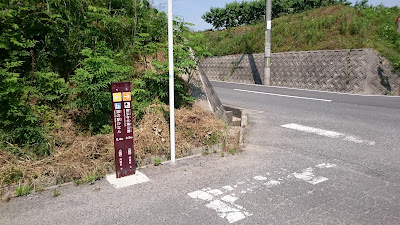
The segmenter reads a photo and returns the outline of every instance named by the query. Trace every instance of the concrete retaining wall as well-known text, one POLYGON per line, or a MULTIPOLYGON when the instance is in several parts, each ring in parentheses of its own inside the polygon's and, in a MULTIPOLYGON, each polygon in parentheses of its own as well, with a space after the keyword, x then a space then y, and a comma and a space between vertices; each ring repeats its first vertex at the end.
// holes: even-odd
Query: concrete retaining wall
MULTIPOLYGON (((223 120, 226 124, 230 124, 232 121, 227 117, 227 113, 224 108, 219 98, 211 84, 208 78, 199 68, 196 68, 191 70, 189 74, 183 74, 182 78, 187 82, 188 82, 192 97, 196 98, 195 105, 197 105, 204 109, 212 111, 217 114, 218 117, 223 120)), ((194 60, 193 52, 191 56, 194 60)))
MULTIPOLYGON (((306 89, 359 94, 370 94, 379 95, 391 93, 393 95, 398 95, 400 79, 389 62, 372 49, 358 49, 354 50, 341 50, 319 51, 299 52, 273 53, 271 60, 271 78, 270 82, 272 86, 277 86, 306 89)), ((202 59, 199 66, 201 71, 211 80, 227 81, 231 82, 263 84, 263 77, 264 57, 262 53, 258 54, 232 55, 219 57, 215 57, 202 59)))

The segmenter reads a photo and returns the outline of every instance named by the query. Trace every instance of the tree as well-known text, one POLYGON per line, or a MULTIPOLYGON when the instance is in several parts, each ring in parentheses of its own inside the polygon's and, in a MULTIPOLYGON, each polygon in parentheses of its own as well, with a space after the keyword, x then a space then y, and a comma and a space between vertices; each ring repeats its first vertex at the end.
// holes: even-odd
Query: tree
MULTIPOLYGON (((205 13, 202 17, 206 22, 212 24, 214 29, 219 29, 251 24, 255 23, 263 19, 265 12, 266 0, 256 0, 258 1, 242 2, 241 3, 235 2, 226 4, 224 8, 211 8, 210 11, 205 13)), ((272 17, 275 18, 292 13, 296 13, 327 5, 338 4, 349 4, 348 0, 277 0, 272 2, 272 17)))

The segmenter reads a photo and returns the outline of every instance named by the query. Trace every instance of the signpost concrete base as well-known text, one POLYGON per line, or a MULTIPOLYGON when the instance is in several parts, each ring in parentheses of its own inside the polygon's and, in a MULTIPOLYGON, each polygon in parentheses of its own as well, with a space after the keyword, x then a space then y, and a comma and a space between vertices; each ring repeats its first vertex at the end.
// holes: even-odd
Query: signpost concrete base
POLYGON ((138 171, 135 171, 137 172, 133 175, 128 176, 120 178, 116 178, 115 174, 111 174, 106 176, 107 181, 117 189, 123 188, 138 184, 150 181, 150 179, 144 174, 138 171))

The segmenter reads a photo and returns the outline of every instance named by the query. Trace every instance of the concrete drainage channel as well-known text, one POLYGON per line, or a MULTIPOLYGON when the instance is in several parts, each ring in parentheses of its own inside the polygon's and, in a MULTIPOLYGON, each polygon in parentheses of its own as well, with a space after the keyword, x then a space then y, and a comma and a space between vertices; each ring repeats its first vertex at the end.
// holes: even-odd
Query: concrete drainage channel
POLYGON ((241 109, 236 108, 229 106, 224 106, 225 111, 231 126, 241 126, 242 122, 242 116, 243 110, 241 109))

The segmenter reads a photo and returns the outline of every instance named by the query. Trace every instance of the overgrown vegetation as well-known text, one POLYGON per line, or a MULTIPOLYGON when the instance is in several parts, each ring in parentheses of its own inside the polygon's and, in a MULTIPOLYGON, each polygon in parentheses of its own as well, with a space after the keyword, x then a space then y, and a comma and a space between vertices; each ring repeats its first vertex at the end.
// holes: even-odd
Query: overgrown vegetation
MULTIPOLYGON (((53 132, 61 127, 56 118, 60 115, 73 118, 78 131, 94 134, 110 132, 110 113, 111 107, 109 91, 111 82, 124 81, 133 81, 133 108, 136 120, 141 118, 145 109, 154 102, 168 103, 168 78, 167 63, 162 59, 155 58, 154 62, 148 60, 153 55, 163 55, 166 51, 166 14, 151 7, 147 0, 138 1, 118 0, 105 1, 89 0, 75 0, 63 2, 55 0, 11 0, 0 2, 0 106, 0 149, 9 151, 23 158, 43 157, 50 155, 55 145, 53 132)), ((176 82, 175 87, 177 108, 190 104, 192 100, 184 82, 179 78, 179 74, 193 67, 194 63, 189 57, 189 51, 179 33, 185 29, 185 22, 175 21, 176 44, 176 82)))
MULTIPOLYGON (((325 7, 296 14, 284 16, 277 18, 272 21, 272 51, 275 52, 342 49, 373 48, 377 50, 380 54, 390 60, 396 69, 400 71, 400 36, 396 31, 394 22, 400 13, 400 9, 396 7, 389 8, 381 6, 372 7, 367 5, 365 1, 353 7, 344 5, 338 5, 325 7)), ((217 56, 233 54, 256 53, 264 52, 265 26, 262 22, 254 25, 231 28, 220 31, 195 32, 191 33, 190 41, 198 56, 217 56)))
MULTIPOLYGON (((253 24, 263 19, 265 15, 266 5, 266 0, 257 0, 255 1, 250 1, 234 2, 226 4, 224 8, 216 8, 212 7, 209 12, 206 12, 202 17, 206 22, 211 24, 216 29, 236 27, 236 26, 253 24)), ((272 18, 277 18, 282 16, 300 12, 324 6, 339 4, 351 4, 346 0, 276 0, 272 2, 272 18)))
MULTIPOLYGON (((112 0, 108 1, 88 0, 59 1, 55 0, 11 0, 0 2, 0 181, 0 195, 4 194, 4 187, 19 183, 46 186, 72 181, 78 184, 91 182, 114 170, 113 138, 112 134, 110 82, 132 81, 132 106, 134 117, 135 160, 139 166, 143 164, 146 158, 156 156, 169 157, 169 136, 168 81, 168 65, 165 59, 167 52, 167 21, 166 14, 151 7, 148 0, 112 0)), ((208 133, 213 133, 223 129, 223 124, 213 114, 192 106, 193 99, 190 95, 186 82, 180 78, 181 74, 190 72, 195 66, 195 62, 191 58, 189 48, 183 35, 188 31, 187 24, 176 18, 174 22, 174 37, 175 87, 177 157, 187 156, 187 149, 201 145, 210 138, 208 133)))

